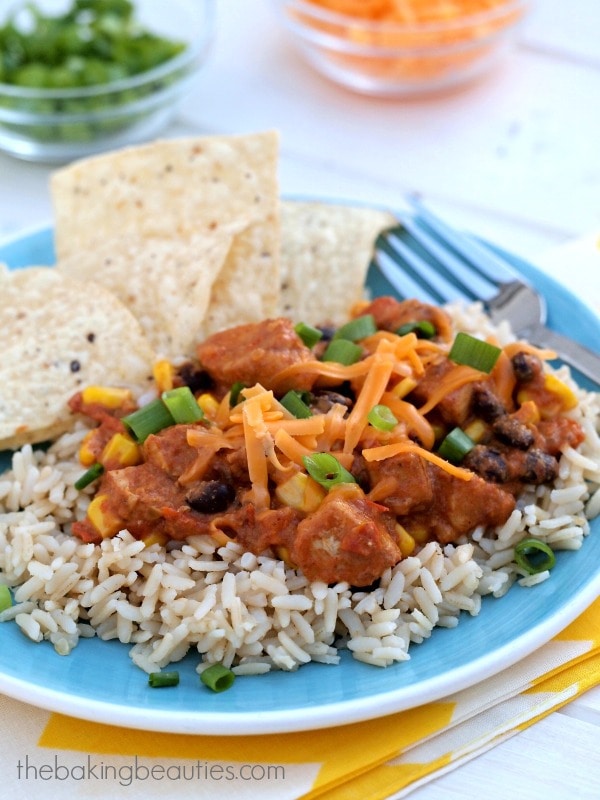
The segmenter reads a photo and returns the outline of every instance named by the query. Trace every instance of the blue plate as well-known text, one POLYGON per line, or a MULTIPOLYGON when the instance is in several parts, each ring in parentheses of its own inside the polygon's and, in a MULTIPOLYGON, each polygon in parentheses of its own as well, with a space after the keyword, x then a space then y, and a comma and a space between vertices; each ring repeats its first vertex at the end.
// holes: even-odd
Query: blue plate
MULTIPOLYGON (((530 590, 516 585, 500 600, 485 598, 478 617, 463 616, 456 630, 435 629, 430 639, 411 648, 411 660, 383 669, 361 664, 344 652, 340 666, 309 664, 293 673, 275 672, 264 676, 239 678, 228 692, 216 695, 200 686, 194 667, 200 657, 189 656, 178 665, 182 683, 175 690, 155 691, 148 688, 146 675, 130 662, 127 645, 95 639, 82 640, 68 658, 57 655, 49 643, 36 644, 25 638, 14 623, 0 624, 0 691, 29 703, 81 718, 141 729, 198 734, 255 734, 303 730, 355 722, 411 708, 463 689, 504 669, 534 651, 567 626, 600 594, 600 519, 596 519, 581 551, 560 553, 549 580, 530 590)), ((560 285, 534 268, 519 262, 519 267, 547 298, 550 326, 591 346, 600 341, 600 321, 587 307, 560 285)), ((46 229, 27 234, 0 247, 0 259, 13 268, 54 262, 52 230, 46 229)), ((368 276, 373 293, 390 292, 380 276, 368 276)), ((9 465, 7 453, 0 455, 0 470, 9 465)))

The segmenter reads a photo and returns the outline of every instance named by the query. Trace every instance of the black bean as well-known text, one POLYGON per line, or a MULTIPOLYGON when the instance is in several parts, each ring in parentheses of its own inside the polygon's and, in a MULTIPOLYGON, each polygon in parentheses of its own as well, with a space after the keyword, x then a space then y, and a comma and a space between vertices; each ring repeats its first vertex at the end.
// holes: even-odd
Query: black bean
POLYGON ((337 329, 333 326, 322 325, 324 326, 318 326, 318 330, 322 332, 322 337, 321 341, 328 341, 332 339, 337 329))
POLYGON ((189 387, 194 394, 198 392, 210 390, 213 386, 213 382, 209 374, 198 365, 191 362, 186 362, 179 367, 177 372, 183 383, 189 387))
POLYGON ((534 448, 529 451, 525 457, 523 478, 528 482, 536 485, 548 482, 554 481, 558 474, 558 462, 555 457, 541 450, 534 448))
POLYGON ((512 365, 515 376, 518 382, 525 383, 532 381, 536 375, 541 373, 542 367, 542 363, 535 355, 523 352, 518 352, 511 360, 512 365))
POLYGON ((473 406, 475 411, 486 421, 492 421, 505 414, 506 410, 503 404, 490 387, 485 384, 476 384, 473 391, 473 406))
POLYGON ((311 409, 315 412, 325 414, 331 409, 334 404, 339 404, 344 405, 348 409, 352 407, 353 401, 347 396, 337 392, 329 391, 324 391, 314 392, 310 404, 311 409))
POLYGON ((190 507, 201 513, 212 514, 223 512, 229 507, 235 498, 235 490, 231 485, 220 481, 213 480, 203 482, 186 496, 186 500, 190 507))
POLYGON ((534 435, 528 427, 518 420, 508 415, 504 415, 495 421, 492 427, 494 432, 499 439, 512 446, 522 450, 526 450, 532 446, 534 442, 534 435))
POLYGON ((502 483, 507 481, 509 477, 509 472, 507 462, 500 453, 492 448, 481 445, 476 445, 467 455, 461 464, 476 473, 486 480, 497 483, 502 483))

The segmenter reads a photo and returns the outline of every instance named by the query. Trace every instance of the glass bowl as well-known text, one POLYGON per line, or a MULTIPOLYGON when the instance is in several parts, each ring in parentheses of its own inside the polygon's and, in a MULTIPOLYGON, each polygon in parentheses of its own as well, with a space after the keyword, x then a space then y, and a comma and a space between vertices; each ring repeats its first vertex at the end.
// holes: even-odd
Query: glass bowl
MULTIPOLYGON (((453 13, 452 8, 461 7, 460 2, 396 3, 396 15, 390 19, 367 17, 367 8, 385 7, 386 3, 365 2, 361 4, 355 0, 273 0, 276 12, 298 50, 318 72, 337 83, 355 91, 374 96, 407 97, 433 93, 455 88, 472 80, 485 72, 514 41, 516 31, 529 6, 525 0, 483 0, 479 5, 486 10, 463 14, 453 13), (413 18, 406 22, 399 10, 408 8, 413 18), (353 16, 330 9, 355 8, 353 16)), ((462 6, 477 7, 475 0, 462 6)))
MULTIPOLYGON (((134 0, 135 18, 145 30, 183 44, 184 49, 158 66, 128 77, 78 88, 33 88, 0 82, 0 150, 21 159, 49 163, 62 163, 106 150, 134 144, 154 137, 168 124, 175 112, 179 101, 190 88, 196 75, 206 59, 214 33, 214 0, 169 0, 168 4, 150 0, 134 0)), ((43 13, 53 15, 63 12, 72 5, 64 0, 44 0, 34 3, 43 13)), ((0 0, 0 28, 9 16, 22 2, 0 0)))

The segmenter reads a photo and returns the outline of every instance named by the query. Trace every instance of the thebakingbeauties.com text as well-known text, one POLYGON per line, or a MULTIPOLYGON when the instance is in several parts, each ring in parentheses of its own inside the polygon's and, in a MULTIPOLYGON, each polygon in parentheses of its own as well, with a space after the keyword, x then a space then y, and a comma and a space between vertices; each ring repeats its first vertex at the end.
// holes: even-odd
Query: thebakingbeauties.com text
POLYGON ((58 753, 52 758, 36 760, 27 755, 23 758, 19 758, 16 764, 17 779, 26 782, 49 782, 53 781, 102 782, 116 781, 121 786, 126 787, 136 783, 166 782, 222 782, 243 781, 247 782, 278 781, 285 781, 285 769, 284 765, 268 764, 222 764, 197 760, 163 763, 153 761, 147 762, 136 756, 118 765, 107 763, 100 758, 89 755, 76 763, 64 763, 58 753))

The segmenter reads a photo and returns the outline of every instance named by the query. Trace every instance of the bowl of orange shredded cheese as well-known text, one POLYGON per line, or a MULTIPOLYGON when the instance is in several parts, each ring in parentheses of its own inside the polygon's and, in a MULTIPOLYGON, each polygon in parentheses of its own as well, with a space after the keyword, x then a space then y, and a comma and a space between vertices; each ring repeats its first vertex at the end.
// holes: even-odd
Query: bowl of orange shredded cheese
POLYGON ((526 14, 529 4, 526 0, 273 0, 278 15, 298 50, 317 71, 340 85, 368 95, 395 97, 410 97, 456 88, 484 74, 514 43, 516 30, 526 14))

